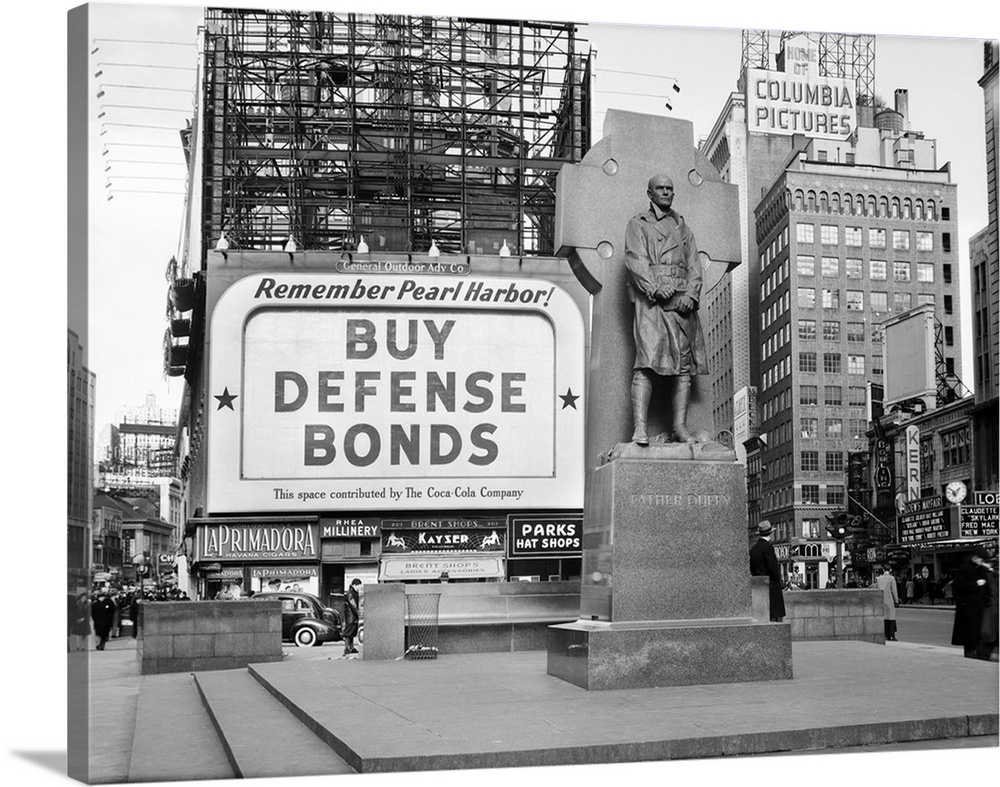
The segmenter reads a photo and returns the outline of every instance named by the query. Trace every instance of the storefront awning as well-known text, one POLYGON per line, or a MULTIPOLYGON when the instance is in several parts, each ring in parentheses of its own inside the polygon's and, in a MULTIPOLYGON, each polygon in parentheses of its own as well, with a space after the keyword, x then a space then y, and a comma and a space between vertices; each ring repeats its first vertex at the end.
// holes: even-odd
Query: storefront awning
POLYGON ((414 554, 403 556, 382 557, 379 581, 434 580, 446 572, 449 579, 494 578, 504 579, 505 575, 504 558, 499 554, 492 555, 474 554, 414 554))

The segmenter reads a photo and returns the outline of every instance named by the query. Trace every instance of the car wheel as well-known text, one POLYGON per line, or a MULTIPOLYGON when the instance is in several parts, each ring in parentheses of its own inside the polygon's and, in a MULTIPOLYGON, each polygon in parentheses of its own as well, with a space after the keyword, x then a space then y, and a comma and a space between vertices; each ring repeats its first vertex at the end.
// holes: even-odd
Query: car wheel
POLYGON ((293 637, 295 644, 299 647, 309 647, 317 644, 317 638, 315 632, 307 626, 299 629, 295 632, 293 637))

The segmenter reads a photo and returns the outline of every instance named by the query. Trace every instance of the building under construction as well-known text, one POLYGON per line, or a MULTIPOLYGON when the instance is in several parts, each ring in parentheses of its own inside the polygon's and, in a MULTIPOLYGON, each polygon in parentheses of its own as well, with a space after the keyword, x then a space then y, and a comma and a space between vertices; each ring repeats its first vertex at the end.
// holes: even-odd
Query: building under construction
POLYGON ((352 251, 363 243, 373 252, 425 252, 433 244, 444 253, 496 254, 504 243, 514 256, 552 254, 556 175, 562 163, 579 161, 590 146, 589 52, 570 23, 213 8, 206 11, 203 92, 203 132, 202 249, 213 249, 224 235, 229 248, 251 250, 283 249, 352 251))

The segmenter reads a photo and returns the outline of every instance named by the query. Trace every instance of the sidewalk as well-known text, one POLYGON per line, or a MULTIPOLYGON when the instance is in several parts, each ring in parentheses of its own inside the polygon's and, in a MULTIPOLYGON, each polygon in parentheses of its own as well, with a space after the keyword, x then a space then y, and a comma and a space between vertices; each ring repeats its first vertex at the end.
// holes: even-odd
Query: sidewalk
MULTIPOLYGON (((999 676, 996 663, 964 659, 956 649, 905 643, 811 642, 793 644, 793 680, 591 693, 547 675, 545 652, 444 655, 437 660, 374 662, 340 658, 340 648, 291 649, 284 662, 252 666, 250 672, 359 773, 643 761, 758 754, 850 750, 854 747, 961 739, 962 745, 996 746, 999 676)), ((91 779, 96 782, 203 779, 231 777, 223 746, 189 674, 140 676, 132 649, 125 644, 91 655, 94 690, 91 701, 94 729, 101 730, 102 745, 93 747, 91 779), (157 756, 170 767, 157 772, 157 756)), ((267 730, 250 730, 259 746, 268 743, 267 730)), ((209 682, 228 673, 198 673, 198 681, 209 682)))

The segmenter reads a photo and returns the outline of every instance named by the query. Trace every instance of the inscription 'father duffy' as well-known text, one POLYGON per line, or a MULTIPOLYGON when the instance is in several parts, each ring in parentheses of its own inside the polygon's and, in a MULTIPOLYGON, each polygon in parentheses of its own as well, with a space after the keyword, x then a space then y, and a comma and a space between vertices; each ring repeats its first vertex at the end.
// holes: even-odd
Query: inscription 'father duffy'
POLYGON ((656 507, 671 506, 727 506, 731 504, 731 495, 695 494, 632 494, 631 503, 637 505, 656 507))

